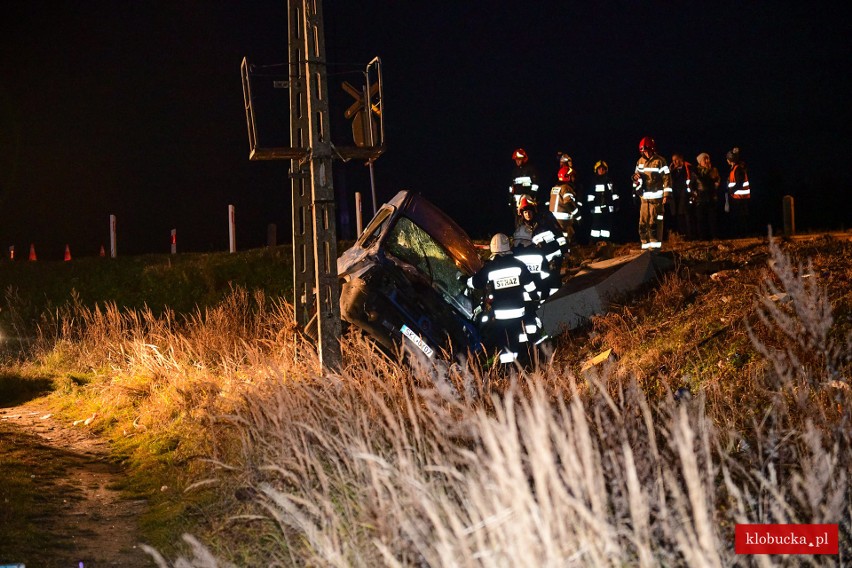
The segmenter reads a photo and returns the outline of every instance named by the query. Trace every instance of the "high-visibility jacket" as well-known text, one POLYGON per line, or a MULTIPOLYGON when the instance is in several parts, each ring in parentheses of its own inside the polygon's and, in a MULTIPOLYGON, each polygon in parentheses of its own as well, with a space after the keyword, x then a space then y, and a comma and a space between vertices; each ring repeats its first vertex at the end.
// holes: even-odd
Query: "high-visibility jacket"
POLYGON ((672 192, 670 171, 666 161, 663 157, 658 154, 654 154, 650 158, 640 157, 636 165, 635 172, 638 176, 633 185, 634 191, 641 199, 648 200, 652 200, 661 199, 672 192))
POLYGON ((548 209, 553 215, 555 219, 561 223, 580 219, 580 214, 575 191, 571 184, 567 183, 562 183, 553 186, 550 193, 550 197, 547 203, 548 209))
POLYGON ((743 164, 735 164, 730 171, 728 181, 728 194, 734 199, 750 199, 750 188, 747 171, 743 164))

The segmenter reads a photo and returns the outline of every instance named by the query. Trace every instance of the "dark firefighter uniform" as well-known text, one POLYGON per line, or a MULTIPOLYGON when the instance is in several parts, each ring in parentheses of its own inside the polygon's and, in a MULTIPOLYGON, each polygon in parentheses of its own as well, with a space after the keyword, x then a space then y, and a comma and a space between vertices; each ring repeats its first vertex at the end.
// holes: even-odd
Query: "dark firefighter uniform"
POLYGON ((518 148, 513 153, 512 158, 516 165, 511 174, 511 183, 509 189, 509 204, 512 209, 515 219, 515 227, 517 227, 519 220, 519 204, 520 200, 523 196, 527 196, 537 201, 538 185, 538 179, 537 170, 529 162, 527 153, 522 148, 518 148))
POLYGON ((507 364, 526 359, 533 345, 538 339, 540 326, 535 315, 538 297, 536 282, 525 264, 514 256, 510 250, 497 254, 467 281, 471 289, 484 291, 483 306, 479 319, 483 340, 498 349, 500 363, 507 364))
POLYGON ((533 246, 531 240, 527 240, 522 238, 517 238, 518 234, 527 232, 523 225, 516 230, 515 245, 512 250, 513 256, 525 264, 532 275, 536 286, 536 293, 541 303, 549 294, 549 282, 550 274, 544 255, 537 247, 533 246))
POLYGON ((548 211, 539 211, 534 203, 525 203, 521 211, 522 218, 521 223, 515 233, 515 244, 522 246, 516 249, 516 256, 522 257, 525 262, 529 258, 528 266, 535 266, 534 256, 541 256, 541 267, 538 273, 541 280, 540 296, 543 301, 561 287, 561 270, 565 254, 569 251, 568 240, 552 213, 548 211), (523 247, 526 243, 520 241, 527 239, 529 246, 523 247))
POLYGON ((608 168, 605 162, 599 161, 595 166, 595 174, 591 183, 592 190, 587 196, 587 205, 591 219, 590 239, 594 241, 608 241, 612 236, 612 219, 619 205, 619 195, 614 191, 613 184, 608 173, 608 168), (600 167, 604 169, 604 174, 597 173, 600 167))
POLYGON ((673 222, 674 227, 683 237, 694 238, 694 230, 692 220, 695 201, 692 187, 694 175, 692 164, 680 158, 679 163, 675 163, 675 158, 670 167, 672 194, 668 202, 668 211, 673 222))
POLYGON ((652 248, 659 248, 661 244, 663 227, 663 201, 671 192, 671 182, 669 169, 666 160, 654 151, 648 159, 642 155, 636 163, 634 178, 634 191, 640 202, 639 234, 643 249, 652 248))

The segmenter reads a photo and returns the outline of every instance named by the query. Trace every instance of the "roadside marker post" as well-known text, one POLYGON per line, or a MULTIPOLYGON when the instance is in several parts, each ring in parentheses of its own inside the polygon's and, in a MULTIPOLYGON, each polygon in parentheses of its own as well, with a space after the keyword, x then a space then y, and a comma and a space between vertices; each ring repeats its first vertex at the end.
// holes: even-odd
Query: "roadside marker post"
POLYGON ((116 225, 116 215, 110 215, 110 254, 111 258, 116 258, 117 254, 116 225))
POLYGON ((235 228, 235 209, 234 205, 229 205, 228 208, 229 232, 229 253, 236 253, 235 228))

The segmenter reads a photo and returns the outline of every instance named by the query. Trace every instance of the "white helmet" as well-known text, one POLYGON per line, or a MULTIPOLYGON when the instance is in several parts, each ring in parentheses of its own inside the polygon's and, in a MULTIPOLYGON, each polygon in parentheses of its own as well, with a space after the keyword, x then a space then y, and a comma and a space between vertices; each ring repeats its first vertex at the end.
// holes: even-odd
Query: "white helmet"
POLYGON ((498 233, 493 236, 490 242, 490 250, 492 254, 499 254, 509 252, 511 248, 510 242, 508 236, 502 233, 498 233))

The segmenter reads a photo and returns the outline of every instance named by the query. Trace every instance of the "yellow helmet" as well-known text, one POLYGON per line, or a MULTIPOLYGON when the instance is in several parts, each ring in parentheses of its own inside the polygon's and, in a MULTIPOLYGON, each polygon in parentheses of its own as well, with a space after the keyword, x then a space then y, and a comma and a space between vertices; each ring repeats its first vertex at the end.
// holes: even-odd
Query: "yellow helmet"
POLYGON ((594 171, 597 172, 597 170, 601 167, 608 171, 608 166, 606 162, 602 160, 600 160, 595 163, 594 167, 594 171))

